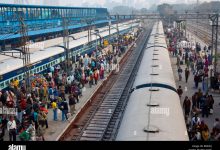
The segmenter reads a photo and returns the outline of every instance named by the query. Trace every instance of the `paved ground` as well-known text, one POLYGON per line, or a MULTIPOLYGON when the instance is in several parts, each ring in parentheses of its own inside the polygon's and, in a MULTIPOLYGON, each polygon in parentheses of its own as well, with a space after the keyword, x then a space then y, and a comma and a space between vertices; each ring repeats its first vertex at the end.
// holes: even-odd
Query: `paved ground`
MULTIPOLYGON (((193 94, 198 90, 194 88, 194 77, 192 73, 193 72, 190 72, 190 76, 187 84, 185 81, 185 76, 183 73, 183 81, 179 81, 178 77, 176 61, 177 61, 176 57, 170 56, 173 70, 175 78, 177 88, 180 84, 182 87, 182 88, 184 91, 181 101, 181 104, 182 106, 185 96, 187 96, 191 99, 193 94)), ((207 117, 203 118, 202 117, 200 114, 199 116, 201 119, 202 120, 206 121, 205 122, 209 127, 209 129, 212 129, 214 121, 215 118, 218 117, 220 118, 220 104, 219 106, 220 100, 220 93, 216 92, 215 93, 210 91, 209 94, 212 94, 214 98, 215 101, 214 106, 214 111, 213 115, 209 115, 208 119, 207 117)), ((205 44, 199 38, 195 37, 196 36, 190 33, 186 33, 191 35, 189 36, 193 38, 191 39, 200 43, 202 47, 203 48, 205 44)), ((186 66, 185 65, 181 65, 182 69, 185 70, 186 66)), ((202 85, 200 82, 198 87, 202 89, 202 85)))

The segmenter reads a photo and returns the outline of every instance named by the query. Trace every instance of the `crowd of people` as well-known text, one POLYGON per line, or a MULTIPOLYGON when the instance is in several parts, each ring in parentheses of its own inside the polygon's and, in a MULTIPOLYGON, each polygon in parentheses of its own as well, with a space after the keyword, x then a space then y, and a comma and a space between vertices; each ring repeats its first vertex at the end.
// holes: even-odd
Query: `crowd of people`
POLYGON ((220 76, 218 73, 214 74, 211 65, 213 65, 212 61, 211 51, 211 47, 206 46, 202 49, 200 43, 196 42, 195 46, 187 39, 180 38, 177 29, 172 30, 174 31, 166 32, 168 40, 169 46, 169 50, 172 56, 177 58, 176 64, 177 66, 177 72, 180 83, 183 81, 183 73, 185 77, 184 82, 188 83, 189 76, 193 76, 194 82, 194 88, 196 92, 190 96, 181 97, 186 89, 183 89, 180 84, 177 91, 181 100, 183 100, 183 109, 185 117, 186 124, 188 131, 189 137, 191 141, 209 141, 211 140, 216 141, 220 141, 220 125, 219 118, 216 118, 212 129, 210 129, 203 119, 202 121, 201 118, 207 117, 207 118, 214 113, 213 106, 215 102, 213 97, 210 93, 210 89, 219 90, 220 76), (180 44, 182 40, 183 40, 191 44, 186 44, 185 46, 180 44), (216 80, 209 84, 210 73, 215 75, 210 76, 212 80, 216 80))
POLYGON ((58 114, 62 112, 61 119, 63 121, 70 121, 70 117, 76 113, 76 104, 79 103, 84 91, 88 88, 97 84, 99 80, 101 80, 105 78, 106 73, 116 69, 118 63, 118 59, 126 50, 128 45, 134 41, 134 37, 130 36, 130 38, 121 37, 119 45, 110 46, 103 51, 103 49, 99 49, 98 51, 94 51, 91 55, 79 56, 76 63, 71 65, 70 73, 68 75, 65 69, 65 63, 57 64, 59 65, 49 67, 43 74, 35 74, 31 76, 30 81, 31 89, 27 89, 27 80, 19 81, 16 79, 11 81, 8 89, 0 90, 0 108, 6 107, 7 108, 16 108, 16 114, 12 115, 0 114, 0 141, 3 141, 5 136, 6 130, 8 130, 10 141, 16 141, 18 136, 21 141, 44 141, 45 130, 49 128, 48 119, 49 108, 53 110, 53 120, 58 122, 58 114))

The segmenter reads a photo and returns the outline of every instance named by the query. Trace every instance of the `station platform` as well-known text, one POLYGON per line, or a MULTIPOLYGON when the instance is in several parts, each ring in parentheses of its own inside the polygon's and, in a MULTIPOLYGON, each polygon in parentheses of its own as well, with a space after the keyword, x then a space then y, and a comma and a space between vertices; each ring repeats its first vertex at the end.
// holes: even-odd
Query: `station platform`
MULTIPOLYGON (((97 85, 93 85, 90 89, 89 84, 85 84, 85 89, 82 93, 83 97, 82 95, 79 99, 79 103, 77 103, 75 107, 76 109, 76 113, 67 120, 66 121, 62 121, 61 116, 62 116, 61 112, 59 113, 58 114, 58 121, 54 121, 53 118, 53 111, 52 109, 48 109, 48 113, 47 117, 48 123, 48 127, 46 130, 44 135, 45 141, 58 141, 60 137, 74 120, 83 108, 89 101, 90 99, 93 95, 99 88, 103 83, 106 79, 107 80, 112 71, 110 72, 105 72, 105 78, 101 80, 100 79, 98 80, 97 85)), ((120 62, 126 53, 134 46, 134 42, 128 46, 126 51, 122 56, 117 58, 118 60, 118 62, 120 62)), ((9 135, 7 130, 5 130, 4 142, 5 141, 9 141, 9 135)), ((20 140, 17 134, 17 141, 19 141, 20 140)), ((65 96, 68 97, 68 95, 65 96)), ((68 103, 68 100, 67 101, 68 103)))
MULTIPOLYGON (((49 127, 46 131, 44 137, 46 141, 58 141, 60 137, 69 126, 74 120, 81 110, 86 104, 103 83, 104 81, 108 79, 108 77, 112 71, 108 73, 106 71, 105 73, 105 77, 103 80, 99 80, 97 84, 98 85, 93 85, 91 89, 88 84, 85 85, 86 89, 87 90, 83 91, 83 96, 79 99, 79 103, 76 104, 76 113, 68 119, 71 119, 68 121, 62 122, 61 119, 61 114, 62 113, 58 114, 58 120, 60 121, 53 121, 53 110, 51 109, 49 109, 48 117, 48 121, 49 127)), ((133 48, 134 43, 133 43, 129 45, 125 53, 120 57, 118 57, 118 62, 120 62, 124 56, 130 49, 132 46, 133 48)))
MULTIPOLYGON (((194 93, 198 91, 199 88, 203 89, 202 88, 202 83, 199 83, 199 85, 198 89, 195 89, 194 86, 194 77, 192 72, 190 70, 190 75, 188 81, 188 83, 185 82, 185 74, 183 73, 182 77, 183 77, 182 81, 179 81, 179 79, 177 69, 177 64, 176 66, 177 61, 176 57, 175 57, 171 55, 170 56, 171 63, 172 65, 173 72, 175 79, 177 89, 180 85, 181 86, 183 90, 183 94, 181 100, 181 106, 183 106, 183 103, 185 96, 188 96, 191 101, 194 93)), ((210 116, 208 118, 204 117, 204 119, 201 114, 199 116, 202 122, 203 119, 204 121, 208 126, 210 131, 211 129, 212 131, 214 120, 215 122, 215 118, 219 118, 220 116, 220 93, 216 91, 216 92, 209 90, 209 95, 210 93, 213 97, 215 102, 214 101, 213 109, 214 111, 212 115, 208 115, 210 116)), ((206 44, 206 46, 208 45, 195 35, 193 33, 187 32, 187 36, 189 33, 189 40, 192 42, 199 42, 203 52, 203 49, 206 44)), ((180 65, 183 70, 184 71, 186 67, 185 63, 184 65, 180 65)), ((189 116, 189 118, 192 118, 194 116, 189 116)), ((210 83, 210 80, 209 81, 210 83)))

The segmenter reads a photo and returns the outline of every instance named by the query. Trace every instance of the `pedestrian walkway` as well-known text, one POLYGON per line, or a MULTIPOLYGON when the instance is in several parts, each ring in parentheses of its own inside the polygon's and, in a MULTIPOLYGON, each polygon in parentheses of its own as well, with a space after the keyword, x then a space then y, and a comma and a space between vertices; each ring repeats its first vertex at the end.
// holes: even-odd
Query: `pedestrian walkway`
MULTIPOLYGON (((46 131, 44 136, 46 141, 57 141, 59 138, 68 127, 74 120, 81 110, 83 108, 93 95, 99 88, 108 77, 110 73, 106 73, 105 76, 106 78, 102 80, 99 80, 97 85, 93 85, 92 88, 89 88, 89 84, 87 84, 86 83, 85 88, 87 90, 83 91, 83 95, 80 99, 79 103, 76 104, 76 114, 70 117, 70 123, 69 121, 63 122, 61 120, 61 114, 62 113, 58 114, 58 121, 53 121, 53 110, 51 109, 49 109, 48 117, 48 121, 49 127, 46 131)), ((123 53, 123 56, 118 58, 118 62, 120 62, 123 57, 128 51, 128 49, 124 55, 123 53)), ((135 44, 133 43, 127 48, 129 49, 135 44)))
MULTIPOLYGON (((183 75, 183 77, 182 81, 179 81, 179 78, 177 70, 177 59, 175 56, 171 55, 170 56, 170 57, 172 65, 173 71, 175 78, 176 83, 176 87, 182 86, 183 92, 183 94, 181 98, 181 104, 183 107, 183 103, 185 96, 188 96, 192 101, 192 95, 196 92, 197 92, 200 87, 202 90, 202 85, 200 82, 198 89, 195 89, 194 84, 194 76, 192 72, 190 72, 190 77, 189 75, 188 83, 185 82, 185 75, 183 75)), ((201 119, 202 121, 203 119, 208 126, 210 131, 213 127, 213 124, 215 120, 215 118, 219 118, 220 116, 220 94, 209 91, 209 94, 212 94, 215 101, 213 108, 214 111, 212 115, 208 115, 210 116, 208 118, 204 117, 204 119, 200 114, 199 116, 201 119)), ((197 37, 195 37, 195 35, 190 33, 191 32, 187 32, 187 36, 189 34, 189 41, 194 42, 196 42, 195 41, 200 43, 202 49, 206 44, 202 41, 202 40, 197 37)), ((181 69, 185 70, 186 66, 185 64, 180 66, 183 68, 181 69)), ((192 116, 189 116, 189 118, 192 118, 192 116)))

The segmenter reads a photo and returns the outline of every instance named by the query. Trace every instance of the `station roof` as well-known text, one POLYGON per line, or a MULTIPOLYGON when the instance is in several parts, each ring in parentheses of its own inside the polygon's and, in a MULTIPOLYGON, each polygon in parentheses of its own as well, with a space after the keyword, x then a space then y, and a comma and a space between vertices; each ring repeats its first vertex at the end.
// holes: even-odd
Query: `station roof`
MULTIPOLYGON (((28 36, 34 36, 44 34, 56 32, 59 32, 63 30, 63 27, 59 27, 55 28, 41 30, 31 31, 28 31, 28 36)), ((8 36, 2 35, 0 35, 0 39, 3 40, 18 38, 22 35, 18 34, 15 34, 13 35, 8 36)), ((69 29, 76 29, 84 27, 88 26, 87 25, 83 25, 79 24, 77 25, 75 25, 69 26, 69 29)), ((95 21, 94 25, 102 23, 108 22, 108 20, 98 20, 100 21, 95 21)))
POLYGON ((108 9, 106 8, 102 8, 88 7, 77 7, 63 6, 54 6, 40 5, 30 5, 16 4, 8 4, 0 3, 1 8, 2 6, 5 7, 21 7, 36 8, 55 8, 60 9, 58 8, 63 9, 108 9))

